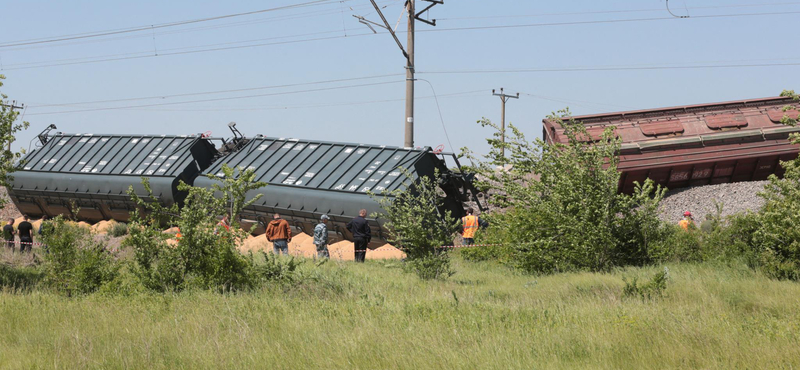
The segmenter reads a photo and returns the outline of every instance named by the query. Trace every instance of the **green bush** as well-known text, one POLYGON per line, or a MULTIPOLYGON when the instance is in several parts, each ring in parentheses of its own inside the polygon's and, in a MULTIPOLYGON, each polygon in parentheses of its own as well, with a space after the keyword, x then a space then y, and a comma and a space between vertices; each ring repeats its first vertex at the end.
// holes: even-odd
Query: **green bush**
POLYGON ((637 297, 645 300, 649 300, 662 297, 667 287, 667 282, 669 278, 668 270, 665 266, 663 270, 657 273, 647 282, 643 284, 638 284, 638 278, 634 277, 630 280, 624 277, 622 278, 625 284, 622 295, 623 298, 630 298, 637 297))
POLYGON ((67 222, 63 217, 59 216, 50 221, 51 231, 42 237, 42 242, 48 247, 44 256, 43 272, 45 282, 58 291, 70 296, 91 293, 97 290, 104 284, 114 279, 118 271, 118 265, 109 252, 105 250, 103 243, 95 240, 94 235, 89 229, 67 222))
POLYGON ((115 237, 120 237, 124 236, 128 234, 128 225, 125 223, 123 223, 119 222, 121 223, 116 223, 110 228, 108 233, 112 236, 115 237))
POLYGON ((253 263, 253 273, 256 279, 263 283, 270 282, 275 282, 289 284, 295 282, 298 277, 298 267, 303 263, 292 256, 288 258, 262 251, 260 252, 264 259, 264 263, 259 264, 253 263))
POLYGON ((507 210, 492 216, 488 232, 484 233, 482 242, 505 245, 512 249, 510 260, 518 267, 530 273, 549 273, 578 270, 600 271, 623 265, 639 265, 651 262, 650 250, 666 233, 657 216, 658 204, 666 191, 649 180, 636 187, 633 195, 617 194, 620 177, 617 167, 620 142, 609 127, 597 142, 592 142, 583 125, 573 120, 564 121, 554 115, 550 119, 558 121, 564 129, 568 144, 547 144, 540 139, 530 143, 515 126, 509 124, 506 141, 500 140, 501 129, 486 119, 478 122, 497 130, 494 138, 487 140, 492 148, 490 154, 482 160, 475 158, 465 148, 465 154, 477 164, 473 169, 483 180, 477 185, 484 190, 493 189, 492 203, 507 210))
MULTIPOLYGON (((221 182, 209 189, 180 184, 177 189, 188 193, 182 208, 175 205, 167 208, 154 201, 147 201, 137 196, 130 187, 129 194, 147 213, 143 214, 137 211, 132 214, 132 220, 128 230, 130 235, 123 244, 133 247, 135 264, 134 272, 147 288, 159 291, 177 291, 193 287, 225 291, 249 289, 255 286, 253 260, 242 255, 236 248, 249 233, 239 227, 237 216, 243 208, 255 201, 258 197, 247 201, 244 196, 247 191, 265 186, 265 183, 255 182, 254 170, 235 170, 223 165, 221 178, 211 177, 221 182), (174 236, 160 232, 163 226, 176 226, 181 230, 182 238, 169 245, 168 240, 174 236), (231 221, 230 229, 219 227, 217 218, 227 214, 231 221)), ((153 200, 149 184, 144 178, 143 183, 153 200)))
POLYGON ((449 210, 442 212, 443 199, 437 191, 438 171, 433 178, 425 176, 412 181, 413 177, 407 170, 403 170, 405 189, 392 191, 388 196, 371 195, 379 201, 385 212, 372 216, 386 220, 385 225, 389 231, 389 242, 403 249, 406 254, 406 271, 415 272, 421 279, 440 279, 450 277, 454 272, 450 266, 449 251, 440 249, 441 246, 450 245, 459 226, 449 210))

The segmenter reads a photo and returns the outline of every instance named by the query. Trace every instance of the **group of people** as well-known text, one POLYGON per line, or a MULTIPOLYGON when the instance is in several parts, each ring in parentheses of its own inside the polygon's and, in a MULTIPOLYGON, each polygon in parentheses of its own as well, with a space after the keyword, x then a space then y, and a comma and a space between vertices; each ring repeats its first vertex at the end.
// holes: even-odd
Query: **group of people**
MULTIPOLYGON (((366 209, 361 209, 358 216, 349 222, 345 227, 352 233, 355 250, 355 262, 364 262, 365 260, 367 246, 371 240, 371 230, 366 219, 367 213, 366 209)), ((292 232, 289 224, 279 213, 275 213, 272 220, 267 226, 265 235, 268 241, 273 242, 273 250, 275 254, 288 254, 288 244, 292 239, 292 232)), ((318 258, 330 258, 328 247, 329 240, 328 235, 328 224, 331 218, 327 215, 323 214, 314 229, 313 242, 316 248, 318 258)))
MULTIPOLYGON (((18 242, 20 252, 31 251, 34 241, 34 225, 29 221, 29 216, 25 215, 22 222, 17 225, 16 229, 14 228, 15 220, 14 218, 9 218, 6 225, 3 226, 2 232, 7 248, 14 251, 18 242), (14 239, 18 236, 19 242, 14 239)), ((43 235, 45 232, 46 228, 45 228, 47 216, 43 216, 41 223, 37 232, 39 236, 43 235)))

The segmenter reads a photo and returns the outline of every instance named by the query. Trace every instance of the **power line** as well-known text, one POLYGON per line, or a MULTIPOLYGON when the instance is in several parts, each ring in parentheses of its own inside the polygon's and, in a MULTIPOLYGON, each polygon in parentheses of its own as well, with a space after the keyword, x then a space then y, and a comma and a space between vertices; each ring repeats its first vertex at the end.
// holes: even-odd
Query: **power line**
MULTIPOLYGON (((326 15, 339 14, 340 10, 322 10, 279 16, 243 21, 225 23, 214 25, 205 26, 182 29, 167 31, 161 31, 156 33, 157 37, 176 34, 217 29, 222 28, 242 26, 270 22, 299 19, 326 15)), ((99 39, 100 40, 85 40, 63 43, 59 43, 58 45, 48 44, 7 48, 5 51, 10 51, 23 50, 64 46, 78 45, 92 43, 98 43, 115 41, 149 37, 151 35, 145 34, 139 34, 137 35, 130 35, 99 39)), ((357 5, 350 8, 363 8, 372 5, 357 5)), ((392 2, 395 0, 387 0, 379 3, 384 4, 388 2, 392 2)))
MULTIPOLYGON (((242 107, 197 108, 182 108, 178 107, 172 108, 150 108, 146 107, 140 108, 121 107, 122 110, 145 111, 187 112, 203 112, 236 111, 255 111, 276 110, 299 109, 304 109, 330 107, 336 107, 360 105, 393 102, 404 101, 404 98, 396 98, 394 99, 386 99, 362 101, 334 103, 315 104, 293 105, 264 106, 242 107)), ((466 96, 481 93, 485 93, 485 89, 479 90, 436 95, 439 98, 446 98, 466 96)), ((415 99, 425 99, 434 98, 434 95, 419 96, 415 99)))
POLYGON ((344 89, 362 87, 382 85, 403 82, 405 81, 390 81, 386 82, 381 82, 333 87, 282 92, 261 94, 257 94, 242 96, 195 100, 175 102, 136 105, 132 106, 123 106, 81 109, 75 110, 35 113, 28 114, 29 116, 34 115, 46 115, 72 113, 95 111, 115 110, 133 108, 150 107, 174 105, 195 103, 214 102, 230 100, 246 99, 250 98, 304 93, 344 89))
POLYGON ((91 101, 64 103, 37 104, 31 105, 31 109, 37 109, 45 107, 57 107, 97 104, 160 99, 167 99, 171 98, 217 94, 251 91, 269 89, 304 86, 344 82, 391 77, 403 76, 399 74, 388 74, 349 78, 326 80, 289 84, 265 86, 243 88, 222 90, 199 92, 152 96, 91 101))
MULTIPOLYGON (((546 23, 534 23, 528 24, 506 25, 476 26, 465 27, 443 28, 421 30, 420 32, 445 32, 471 30, 504 29, 542 27, 576 25, 601 24, 619 23, 642 22, 672 20, 676 20, 676 18, 671 16, 667 17, 636 18, 626 19, 597 20, 583 21, 558 22, 546 23)), ((737 17, 760 16, 783 15, 800 14, 800 11, 789 11, 787 12, 746 13, 732 14, 709 15, 693 16, 689 19, 702 19, 725 18, 737 17)))
POLYGON ((644 66, 638 67, 634 66, 616 67, 587 67, 565 68, 536 68, 514 69, 476 70, 440 71, 419 71, 416 73, 427 74, 466 74, 489 73, 528 73, 551 72, 573 72, 596 71, 624 71, 647 70, 672 70, 695 69, 737 68, 764 67, 795 66, 800 66, 800 63, 765 63, 761 64, 751 64, 703 65, 671 66, 644 66))
MULTIPOLYGON (((617 23, 626 22, 637 22, 675 20, 677 19, 672 17, 658 17, 654 18, 623 19, 567 22, 525 24, 513 25, 478 26, 419 30, 418 32, 431 32, 500 29, 577 25, 617 23)), ((129 53, 119 57, 112 55, 89 57, 99 59, 72 62, 54 63, 46 61, 11 64, 12 68, 6 67, 2 70, 18 70, 93 63, 150 58, 156 57, 150 50, 136 53, 129 53)), ((219 51, 287 44, 320 41, 373 35, 373 33, 343 35, 277 42, 201 49, 181 52, 161 53, 157 56, 166 56, 219 51)), ((690 19, 739 17, 800 14, 800 10, 791 12, 753 13, 718 15, 694 16, 690 19)), ((222 45, 240 43, 236 42, 217 44, 222 45)), ((167 50, 186 49, 184 48, 167 49, 167 50)), ((207 47, 207 45, 197 47, 207 47)))
MULTIPOLYGON (((549 17, 554 16, 588 15, 607 14, 633 13, 654 12, 663 12, 665 8, 651 8, 647 9, 612 10, 600 11, 574 12, 549 13, 512 15, 477 16, 467 17, 457 17, 439 18, 438 21, 467 20, 494 19, 515 18, 549 17)), ((714 6, 691 7, 687 8, 691 10, 712 9, 734 8, 757 7, 795 5, 800 5, 800 2, 784 2, 782 3, 743 4, 714 6)))
POLYGON ((80 39, 92 38, 120 34, 135 32, 148 31, 152 29, 157 29, 218 20, 281 10, 336 3, 339 2, 334 0, 316 0, 308 2, 259 10, 198 19, 151 25, 142 26, 130 28, 69 35, 50 37, 46 38, 22 40, 3 43, 0 43, 0 48, 29 45, 51 43, 80 39))

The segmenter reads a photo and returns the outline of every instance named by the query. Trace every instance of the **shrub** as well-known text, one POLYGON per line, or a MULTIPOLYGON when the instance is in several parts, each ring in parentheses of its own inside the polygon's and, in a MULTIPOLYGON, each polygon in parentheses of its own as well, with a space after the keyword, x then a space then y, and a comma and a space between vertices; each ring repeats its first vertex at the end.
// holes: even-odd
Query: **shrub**
POLYGON ((624 285, 622 297, 627 298, 638 297, 642 299, 650 300, 656 298, 661 298, 667 287, 667 282, 669 278, 668 270, 665 266, 663 270, 655 274, 647 283, 639 285, 637 277, 633 277, 630 281, 623 276, 624 285))
POLYGON ((403 170, 405 189, 393 191, 385 196, 371 195, 379 201, 385 213, 374 214, 376 218, 386 219, 385 225, 389 231, 389 241, 403 249, 406 254, 406 271, 414 271, 421 279, 434 279, 447 278, 454 273, 450 266, 448 251, 438 248, 445 245, 450 245, 458 228, 458 224, 449 211, 441 211, 443 202, 437 191, 438 171, 434 177, 424 176, 412 181, 412 176, 407 170, 403 170))
POLYGON ((255 181, 254 170, 235 170, 223 165, 221 178, 211 177, 221 182, 209 189, 180 184, 177 189, 188 193, 183 206, 179 209, 177 205, 165 207, 155 201, 147 181, 143 179, 144 188, 150 193, 150 201, 140 198, 129 188, 129 194, 147 213, 134 212, 125 244, 133 247, 135 254, 135 272, 147 288, 162 291, 182 290, 191 287, 224 291, 248 289, 254 287, 253 260, 240 254, 236 247, 249 233, 239 227, 237 216, 243 208, 255 201, 258 197, 247 201, 245 197, 246 192, 266 185, 255 181), (162 226, 176 226, 181 230, 182 238, 168 242, 172 236, 161 232, 162 226), (217 217, 228 215, 232 223, 230 229, 217 226, 217 217))
POLYGON ((511 132, 506 142, 500 140, 501 129, 486 119, 479 121, 483 126, 490 126, 497 130, 494 138, 487 140, 492 148, 490 154, 479 161, 466 148, 463 152, 477 164, 473 169, 483 180, 477 185, 485 190, 495 189, 490 201, 507 211, 493 215, 489 228, 497 232, 486 232, 482 241, 510 246, 512 253, 511 259, 516 266, 530 273, 549 273, 574 270, 607 270, 613 266, 650 263, 650 248, 664 236, 665 231, 657 217, 657 206, 666 191, 649 180, 642 184, 637 184, 633 195, 617 194, 620 177, 617 167, 620 139, 614 137, 612 129, 608 127, 598 142, 592 142, 583 125, 571 119, 565 121, 561 118, 570 114, 564 110, 562 117, 549 116, 563 126, 567 144, 547 144, 540 139, 530 143, 514 125, 508 125, 511 132))
POLYGON ((121 223, 116 223, 110 228, 108 233, 112 236, 115 237, 120 237, 124 236, 128 234, 128 225, 125 223, 123 223, 119 222, 121 223))
POLYGON ((254 264, 253 273, 255 278, 262 282, 294 283, 297 278, 297 268, 303 263, 292 256, 288 259, 277 255, 268 253, 264 251, 260 251, 264 259, 264 264, 254 264))
POLYGON ((104 248, 102 242, 96 241, 91 230, 65 221, 63 217, 59 216, 50 221, 51 231, 42 237, 42 241, 48 247, 44 256, 43 269, 46 283, 57 290, 69 296, 94 292, 107 282, 113 280, 118 272, 118 265, 112 256, 104 248))

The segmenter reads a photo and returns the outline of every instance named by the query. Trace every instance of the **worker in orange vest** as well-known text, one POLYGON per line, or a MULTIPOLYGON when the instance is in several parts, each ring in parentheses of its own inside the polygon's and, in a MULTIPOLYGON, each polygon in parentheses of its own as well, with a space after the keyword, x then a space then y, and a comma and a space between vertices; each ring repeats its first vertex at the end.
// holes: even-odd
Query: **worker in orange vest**
POLYGON ((684 214, 684 219, 683 219, 679 222, 679 226, 686 231, 688 231, 690 227, 694 227, 694 223, 693 218, 691 212, 687 211, 684 214))
POLYGON ((478 217, 474 215, 474 208, 467 208, 467 215, 461 219, 462 227, 462 233, 463 241, 464 245, 470 245, 474 244, 474 237, 477 230, 482 227, 486 227, 486 222, 482 220, 478 217))
POLYGON ((223 228, 227 231, 230 231, 230 228, 227 215, 225 215, 215 228, 214 232, 215 236, 221 232, 223 228))

